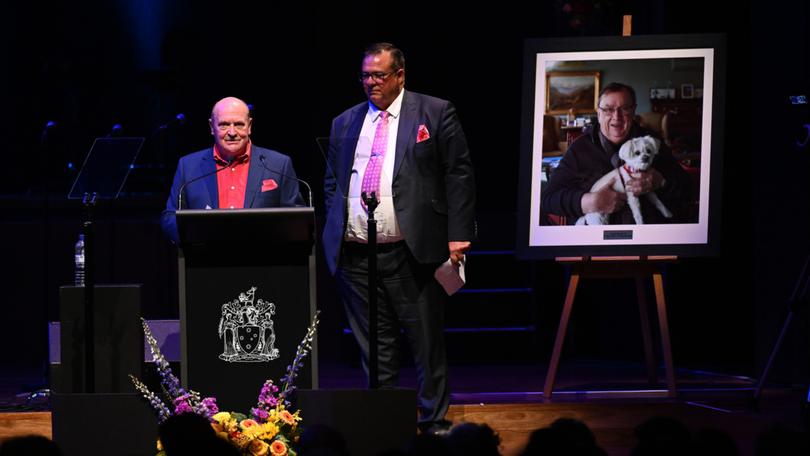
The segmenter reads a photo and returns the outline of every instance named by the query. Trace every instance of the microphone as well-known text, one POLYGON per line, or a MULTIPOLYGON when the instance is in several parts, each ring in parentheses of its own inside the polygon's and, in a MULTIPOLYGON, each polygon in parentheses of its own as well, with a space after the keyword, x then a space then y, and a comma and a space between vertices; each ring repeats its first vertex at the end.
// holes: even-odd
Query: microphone
MULTIPOLYGON (((334 191, 340 194, 344 201, 347 199, 347 194, 343 189, 338 180, 335 171, 332 167, 327 156, 329 147, 333 142, 335 143, 347 141, 352 141, 355 145, 359 142, 361 138, 357 136, 353 137, 316 137, 315 140, 325 165, 326 171, 331 179, 335 186, 334 191)), ((324 204, 329 204, 326 200, 324 204)), ((325 194, 325 200, 327 199, 325 194)))
POLYGON ((41 133, 41 144, 45 144, 48 141, 50 134, 57 125, 56 121, 48 120, 41 133))
POLYGON ((178 197, 178 210, 182 210, 183 191, 190 184, 210 176, 218 173, 228 168, 242 157, 238 157, 227 162, 226 166, 219 169, 215 169, 215 171, 209 172, 194 178, 186 182, 180 187, 178 197))
POLYGON ((158 131, 168 130, 172 125, 184 125, 186 121, 186 116, 182 113, 178 113, 173 119, 166 123, 158 127, 158 131))
POLYGON ((312 203, 313 201, 312 191, 310 185, 304 180, 294 176, 288 175, 272 169, 267 166, 265 162, 266 158, 264 154, 263 154, 258 157, 263 167, 267 170, 278 174, 285 177, 297 180, 300 183, 304 184, 308 190, 308 207, 313 207, 312 203))
POLYGON ((121 136, 123 132, 123 128, 121 124, 116 123, 112 126, 111 131, 105 136, 108 138, 115 137, 119 137, 121 136))

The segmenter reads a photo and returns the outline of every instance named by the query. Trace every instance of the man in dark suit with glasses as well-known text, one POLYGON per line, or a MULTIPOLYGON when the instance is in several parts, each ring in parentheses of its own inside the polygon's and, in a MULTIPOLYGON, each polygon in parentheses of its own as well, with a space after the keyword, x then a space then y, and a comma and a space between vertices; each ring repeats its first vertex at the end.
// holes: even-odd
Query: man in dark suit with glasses
POLYGON ((473 169, 465 136, 453 105, 448 101, 404 90, 405 68, 403 53, 390 43, 377 43, 365 51, 359 78, 368 99, 334 118, 331 128, 325 189, 326 220, 323 237, 324 252, 330 270, 336 277, 351 328, 361 349, 365 368, 368 360, 367 209, 360 195, 376 193, 379 203, 375 215, 378 229, 377 240, 379 331, 379 379, 381 387, 396 387, 399 371, 399 330, 404 330, 414 356, 419 382, 419 426, 423 432, 442 433, 450 427, 444 417, 450 404, 443 326, 445 292, 434 278, 436 268, 449 259, 454 265, 462 261, 475 236, 474 208, 475 188, 473 169))

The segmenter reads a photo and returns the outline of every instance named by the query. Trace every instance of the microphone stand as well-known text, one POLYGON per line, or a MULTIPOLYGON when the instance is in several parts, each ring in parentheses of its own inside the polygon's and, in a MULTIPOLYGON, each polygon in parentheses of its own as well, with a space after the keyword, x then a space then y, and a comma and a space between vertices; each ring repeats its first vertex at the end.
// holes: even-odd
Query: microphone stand
POLYGON ((376 287, 377 275, 377 260, 376 249, 377 245, 376 234, 376 221, 374 217, 374 212, 378 205, 375 192, 371 193, 370 197, 363 191, 361 196, 368 210, 368 298, 369 312, 368 316, 369 328, 368 332, 369 354, 368 364, 369 378, 369 389, 379 389, 378 359, 378 316, 376 287))
POLYGON ((182 184, 178 192, 178 201, 177 210, 182 210, 183 194, 185 188, 191 184, 208 177, 212 175, 215 175, 224 170, 237 163, 237 159, 230 159, 222 168, 216 169, 216 163, 215 166, 215 171, 206 173, 189 180, 182 184))
POLYGON ((82 231, 84 238, 85 271, 84 294, 84 311, 85 329, 84 333, 85 363, 85 393, 95 393, 95 365, 94 348, 95 344, 94 337, 94 291, 95 287, 94 266, 93 214, 93 209, 96 204, 97 192, 91 194, 87 193, 83 194, 82 203, 84 207, 85 219, 82 226, 82 231))
MULTIPOLYGON (((810 256, 809 254, 794 285, 793 290, 787 302, 788 312, 780 332, 770 354, 757 383, 752 399, 752 407, 755 411, 759 411, 760 407, 760 400, 770 372, 794 318, 798 314, 802 314, 808 310, 808 296, 810 288, 810 256)), ((802 409, 801 413, 806 425, 810 425, 810 386, 802 404, 802 409)))
POLYGON ((268 167, 265 161, 266 159, 265 155, 261 154, 259 157, 260 162, 265 169, 266 170, 272 173, 278 174, 278 175, 289 178, 294 179, 300 183, 303 183, 306 187, 308 191, 308 207, 313 207, 313 195, 311 187, 306 181, 297 177, 282 173, 268 167))

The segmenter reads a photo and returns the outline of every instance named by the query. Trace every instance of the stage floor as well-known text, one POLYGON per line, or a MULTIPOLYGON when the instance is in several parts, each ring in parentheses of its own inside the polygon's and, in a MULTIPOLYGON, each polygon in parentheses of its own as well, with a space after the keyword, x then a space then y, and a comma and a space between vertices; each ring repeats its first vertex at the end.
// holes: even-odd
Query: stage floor
MULTIPOLYGON (((450 366, 452 403, 448 417, 456 423, 465 422, 486 423, 498 432, 502 440, 502 454, 506 456, 518 455, 533 430, 543 427, 562 417, 576 418, 586 423, 595 434, 598 444, 612 455, 628 455, 634 444, 633 429, 647 419, 656 416, 675 417, 693 431, 705 428, 721 429, 731 435, 743 455, 753 455, 757 436, 777 423, 800 431, 803 427, 801 408, 807 393, 803 387, 773 387, 765 389, 758 412, 753 410, 751 398, 756 383, 753 379, 725 374, 679 369, 676 374, 678 398, 666 399, 662 385, 649 387, 643 366, 602 362, 570 361, 561 364, 552 401, 544 401, 542 393, 545 371, 545 365, 522 364, 450 366)), ((20 371, 15 375, 3 374, 0 391, 5 413, 0 413, 0 438, 33 433, 50 436, 50 413, 44 400, 34 400, 31 408, 24 408, 26 396, 23 391, 14 391, 14 385, 36 384, 32 374, 20 371)), ((320 366, 320 387, 326 389, 362 388, 365 382, 359 367, 342 364, 329 364, 320 366)), ((402 371, 401 385, 407 387, 415 386, 415 373, 411 367, 402 371)), ((663 381, 663 372, 659 372, 659 381, 663 381)))

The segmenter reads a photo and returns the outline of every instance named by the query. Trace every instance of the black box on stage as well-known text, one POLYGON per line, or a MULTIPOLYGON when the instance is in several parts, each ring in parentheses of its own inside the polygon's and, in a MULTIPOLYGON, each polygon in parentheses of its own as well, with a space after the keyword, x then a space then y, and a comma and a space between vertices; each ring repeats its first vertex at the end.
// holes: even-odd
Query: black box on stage
POLYGON ((138 394, 62 394, 54 393, 51 398, 53 439, 60 447, 65 456, 81 456, 89 454, 131 456, 152 456, 156 455, 157 427, 157 419, 149 404, 138 394))
POLYGON ((414 389, 342 390, 313 390, 299 389, 293 407, 301 410, 303 427, 314 425, 325 425, 340 432, 347 442, 349 453, 354 456, 373 456, 388 450, 399 450, 415 436, 417 424, 416 393, 414 389))
MULTIPOLYGON (((94 347, 95 369, 95 393, 129 393, 134 391, 128 373, 140 378, 144 356, 143 352, 144 342, 140 319, 141 303, 141 285, 99 285, 95 286, 94 307, 94 347)), ((60 288, 60 361, 58 380, 51 386, 57 393, 86 393, 84 377, 85 337, 84 287, 64 286, 60 288)))
MULTIPOLYGON (((312 208, 269 208, 233 210, 181 210, 176 213, 180 244, 179 279, 181 339, 181 379, 184 386, 199 392, 204 396, 216 396, 219 409, 246 411, 256 403, 261 387, 267 378, 279 381, 295 358, 297 345, 305 335, 315 309, 314 213, 312 208)), ((315 343, 296 381, 298 387, 317 388, 317 349, 315 343)))

